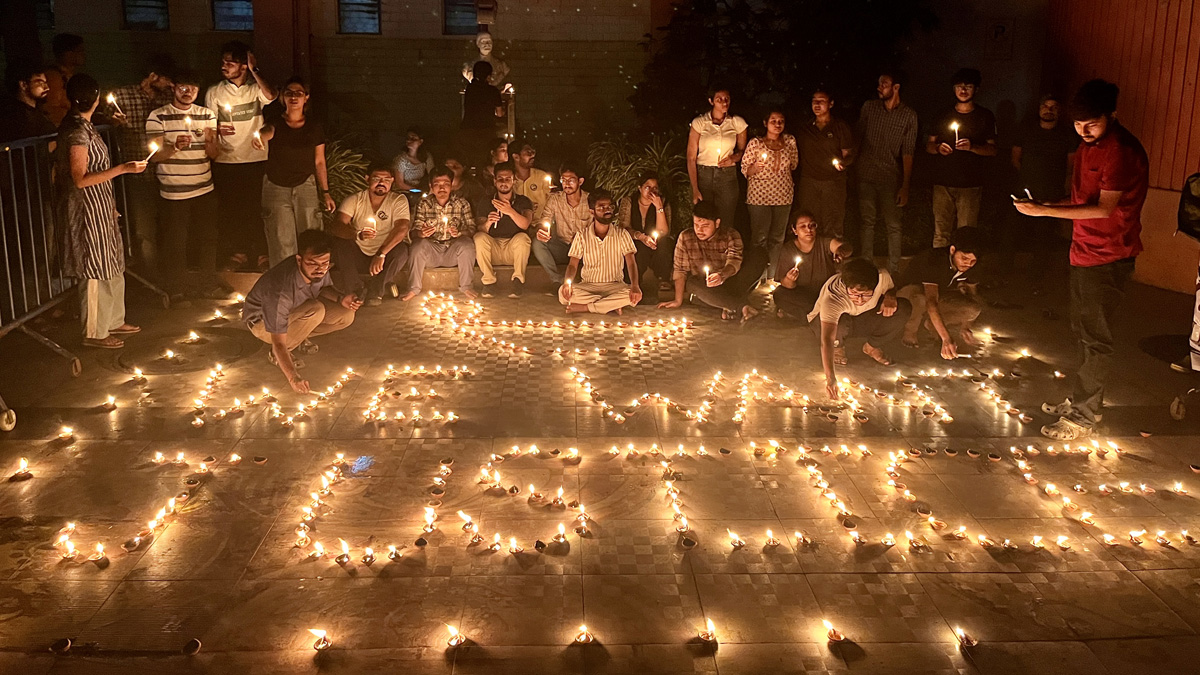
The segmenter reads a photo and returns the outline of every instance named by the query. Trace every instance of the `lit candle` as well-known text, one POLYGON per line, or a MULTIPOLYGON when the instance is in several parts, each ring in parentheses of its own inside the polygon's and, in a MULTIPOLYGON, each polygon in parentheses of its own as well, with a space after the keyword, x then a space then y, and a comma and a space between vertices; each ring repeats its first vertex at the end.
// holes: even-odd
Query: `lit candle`
POLYGON ((117 113, 124 114, 118 103, 114 94, 110 92, 107 94, 106 99, 107 103, 114 107, 117 113))
POLYGON ((327 631, 318 629, 308 629, 311 634, 317 637, 317 639, 313 644, 313 649, 319 652, 323 651, 329 648, 333 644, 327 637, 327 631))
POLYGON ((977 645, 978 641, 968 634, 960 627, 955 627, 955 633, 957 638, 961 645, 965 647, 972 647, 977 645))
POLYGON ((594 640, 594 636, 589 632, 586 625, 580 625, 577 633, 574 638, 574 642, 580 644, 586 644, 590 643, 594 640))
POLYGON ((458 647, 466 642, 466 638, 459 631, 456 627, 446 624, 449 635, 447 642, 448 647, 458 647))
POLYGON ((958 131, 960 127, 959 123, 956 121, 951 123, 950 127, 954 131, 955 137, 955 146, 957 146, 959 139, 959 135, 958 131))
POLYGON ((158 152, 159 148, 158 144, 155 142, 150 142, 149 147, 150 151, 145 160, 142 161, 147 162, 158 152))
POLYGON ((836 629, 831 622, 827 620, 823 620, 822 622, 827 631, 826 634, 829 641, 834 642, 842 642, 846 637, 836 629))
POLYGON ((711 619, 706 619, 706 625, 705 629, 698 632, 698 636, 700 640, 706 643, 716 643, 715 627, 711 619))

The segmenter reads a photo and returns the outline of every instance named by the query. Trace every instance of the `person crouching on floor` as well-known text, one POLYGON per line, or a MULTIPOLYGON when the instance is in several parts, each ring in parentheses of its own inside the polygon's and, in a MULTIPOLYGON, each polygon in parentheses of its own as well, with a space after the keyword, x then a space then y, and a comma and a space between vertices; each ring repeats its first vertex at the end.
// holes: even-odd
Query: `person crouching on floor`
POLYGON ((941 356, 948 361, 957 358, 960 344, 972 347, 977 344, 972 332, 972 324, 979 317, 983 304, 977 294, 977 283, 967 275, 977 262, 977 253, 980 247, 980 234, 976 227, 959 228, 950 235, 950 246, 926 250, 914 258, 903 275, 897 296, 911 301, 913 310, 904 331, 903 342, 908 347, 918 347, 918 331, 924 322, 941 340, 941 356))

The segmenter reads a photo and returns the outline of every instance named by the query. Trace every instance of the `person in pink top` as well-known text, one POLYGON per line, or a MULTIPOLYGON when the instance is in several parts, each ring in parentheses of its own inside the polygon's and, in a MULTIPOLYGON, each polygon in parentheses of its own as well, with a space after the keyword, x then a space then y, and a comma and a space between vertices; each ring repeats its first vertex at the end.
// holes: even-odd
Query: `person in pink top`
POLYGON ((1098 79, 1083 84, 1068 107, 1081 143, 1075 155, 1070 198, 1052 204, 1014 198, 1016 209, 1024 215, 1068 219, 1073 221, 1070 264, 1071 325, 1079 340, 1083 358, 1074 380, 1072 396, 1059 404, 1044 403, 1041 410, 1060 419, 1042 428, 1042 434, 1055 440, 1072 440, 1089 436, 1102 417, 1104 386, 1114 354, 1112 322, 1138 254, 1142 251, 1140 214, 1147 195, 1149 174, 1147 154, 1138 139, 1118 122, 1115 114, 1119 88, 1113 83, 1098 79))

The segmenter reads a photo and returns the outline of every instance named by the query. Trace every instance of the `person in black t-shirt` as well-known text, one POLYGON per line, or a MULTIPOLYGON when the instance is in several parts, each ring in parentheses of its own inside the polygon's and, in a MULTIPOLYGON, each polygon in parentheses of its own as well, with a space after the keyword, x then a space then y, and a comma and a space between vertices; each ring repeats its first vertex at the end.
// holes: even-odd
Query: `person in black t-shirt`
POLYGON ((488 151, 490 142, 499 135, 497 131, 497 123, 505 114, 505 108, 501 90, 487 82, 492 72, 492 64, 482 60, 475 63, 473 67, 473 78, 463 91, 463 115, 460 126, 463 150, 468 160, 473 163, 481 161, 488 151))
POLYGON ((482 273, 483 297, 487 298, 494 297, 497 280, 494 271, 494 264, 509 264, 513 265, 512 286, 509 297, 516 298, 522 296, 526 270, 531 250, 531 240, 527 232, 533 217, 534 206, 531 200, 514 192, 514 169, 510 162, 496 165, 494 173, 494 192, 487 211, 482 211, 476 219, 477 231, 474 236, 476 259, 482 273))
POLYGON ((977 226, 984 179, 992 158, 997 153, 995 117, 991 111, 974 103, 974 98, 980 86, 981 76, 978 70, 965 68, 959 70, 952 79, 956 100, 954 108, 938 119, 930 130, 925 151, 938 157, 934 160, 933 210, 935 225, 934 248, 945 247, 949 242, 949 236, 956 228, 977 226))
POLYGON ((39 106, 47 100, 50 92, 44 68, 39 65, 16 66, 16 72, 10 80, 10 97, 0 101, 0 141, 10 141, 53 134, 57 131, 56 127, 39 106))
POLYGON ((905 328, 902 342, 909 347, 918 347, 918 332, 923 322, 927 322, 929 329, 941 338, 941 356, 950 361, 958 356, 959 342, 972 347, 977 343, 972 333, 972 325, 982 310, 982 304, 977 295, 977 283, 967 274, 977 264, 981 237, 977 228, 964 228, 953 232, 949 246, 926 250, 913 259, 902 278, 897 296, 910 300, 913 310, 905 328))

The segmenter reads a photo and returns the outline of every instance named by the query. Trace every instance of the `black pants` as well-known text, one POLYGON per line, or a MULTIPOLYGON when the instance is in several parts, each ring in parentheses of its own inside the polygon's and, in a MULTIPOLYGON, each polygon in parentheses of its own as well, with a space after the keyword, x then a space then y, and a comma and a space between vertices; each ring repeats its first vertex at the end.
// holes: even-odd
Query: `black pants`
POLYGON ((672 276, 674 245, 674 240, 667 236, 658 240, 656 249, 652 249, 641 242, 635 240, 636 251, 635 256, 640 279, 644 277, 648 269, 652 269, 658 282, 669 282, 672 276))
POLYGON ((819 289, 813 289, 799 286, 790 289, 780 286, 773 291, 772 295, 776 308, 784 312, 786 316, 803 320, 807 320, 807 316, 812 310, 819 295, 819 289))
POLYGON ((332 258, 334 262, 333 274, 335 287, 344 292, 354 292, 365 282, 364 298, 380 297, 385 284, 393 282, 409 258, 409 244, 401 243, 392 248, 386 256, 382 271, 376 275, 369 275, 372 257, 362 252, 355 240, 335 238, 332 258))
POLYGON ((229 164, 212 162, 212 170, 215 190, 219 204, 219 227, 222 258, 237 253, 248 254, 252 265, 258 256, 267 253, 262 212, 262 188, 266 162, 255 162, 239 164, 229 164))
MULTIPOLYGON (((912 312, 912 305, 907 299, 897 298, 897 310, 888 318, 879 313, 878 306, 859 315, 843 314, 839 320, 835 340, 835 346, 844 348, 845 340, 852 337, 866 338, 866 343, 876 348, 883 348, 901 336, 912 312)), ((820 340, 821 322, 819 315, 810 322, 810 326, 820 340)))
POLYGON ((216 267, 218 201, 214 191, 200 196, 181 200, 161 199, 159 204, 160 222, 160 273, 165 290, 173 295, 185 292, 187 270, 189 266, 189 257, 193 258, 206 283, 215 283, 216 267))
POLYGON ((1072 329, 1079 339, 1082 363, 1076 374, 1073 385, 1071 421, 1087 426, 1095 425, 1097 414, 1102 414, 1104 385, 1111 367, 1114 345, 1112 322, 1117 309, 1124 296, 1125 286, 1134 268, 1134 257, 1094 267, 1070 267, 1070 309, 1072 329))
POLYGON ((744 257, 739 272, 725 281, 720 286, 708 287, 703 276, 688 275, 684 292, 692 295, 694 300, 706 305, 732 312, 739 312, 746 303, 746 299, 749 292, 759 280, 767 264, 767 252, 756 247, 745 248, 744 257))

